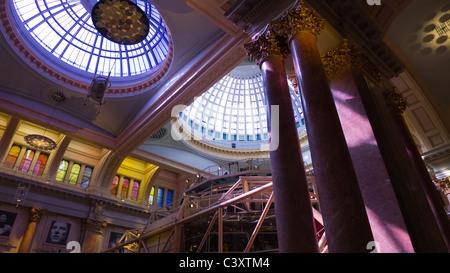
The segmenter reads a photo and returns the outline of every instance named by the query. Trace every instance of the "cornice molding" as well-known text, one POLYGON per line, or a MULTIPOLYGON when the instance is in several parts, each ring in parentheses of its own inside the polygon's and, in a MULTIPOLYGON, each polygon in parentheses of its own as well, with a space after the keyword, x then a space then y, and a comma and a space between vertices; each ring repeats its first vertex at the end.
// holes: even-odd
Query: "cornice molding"
MULTIPOLYGON (((86 128, 78 126, 54 116, 52 116, 51 121, 48 125, 48 128, 62 134, 71 136, 71 137, 90 142, 101 147, 111 149, 116 145, 115 139, 113 138, 86 128)), ((2 97, 0 97, 0 112, 4 113, 41 126, 47 126, 47 123, 50 118, 49 115, 2 97)))

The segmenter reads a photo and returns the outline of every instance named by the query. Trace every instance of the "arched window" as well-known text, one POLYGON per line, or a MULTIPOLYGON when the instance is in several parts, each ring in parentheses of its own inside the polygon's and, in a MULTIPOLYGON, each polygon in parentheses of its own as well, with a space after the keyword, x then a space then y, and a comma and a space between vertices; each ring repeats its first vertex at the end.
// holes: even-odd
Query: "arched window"
POLYGON ((13 145, 10 150, 4 164, 4 166, 9 168, 13 168, 20 152, 21 148, 18 146, 17 145, 13 145))
POLYGON ((164 189, 160 188, 158 188, 157 195, 157 205, 158 207, 162 207, 163 203, 163 201, 164 189))
POLYGON ((138 194, 140 183, 139 181, 135 180, 133 181, 132 190, 131 199, 133 200, 137 200, 138 194))
POLYGON ((33 159, 35 153, 33 150, 29 149, 27 149, 23 157, 19 167, 19 170, 23 172, 28 172, 30 166, 33 159))
POLYGON ((172 190, 168 190, 167 192, 166 199, 166 206, 172 203, 173 201, 173 192, 172 190))
POLYGON ((79 164, 76 163, 72 166, 69 178, 69 184, 76 185, 79 175, 81 167, 79 164))
POLYGON ((149 205, 153 205, 154 199, 155 190, 155 186, 152 186, 149 198, 149 205))
POLYGON ((64 181, 65 176, 67 172, 68 166, 69 165, 67 160, 62 160, 58 168, 58 169, 55 180, 56 179, 58 181, 64 181))
POLYGON ((48 159, 48 155, 43 153, 42 152, 39 156, 37 161, 34 167, 33 172, 34 175, 42 176, 44 169, 48 159))
POLYGON ((89 185, 90 180, 92 175, 93 169, 90 167, 85 167, 85 169, 82 178, 80 186, 84 188, 87 188, 89 185))
POLYGON ((112 183, 111 190, 110 189, 111 194, 115 196, 116 195, 117 195, 118 186, 119 178, 118 176, 115 176, 112 183))
POLYGON ((126 198, 127 196, 130 181, 128 177, 127 179, 126 176, 123 180, 121 191, 121 196, 122 198, 126 198))

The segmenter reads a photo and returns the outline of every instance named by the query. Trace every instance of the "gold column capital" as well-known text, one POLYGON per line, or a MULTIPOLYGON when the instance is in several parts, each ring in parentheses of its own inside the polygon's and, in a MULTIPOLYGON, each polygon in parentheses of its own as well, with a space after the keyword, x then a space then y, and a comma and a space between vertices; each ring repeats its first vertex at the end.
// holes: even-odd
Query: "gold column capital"
POLYGON ((47 212, 47 210, 42 208, 36 207, 32 207, 29 221, 32 222, 38 222, 40 221, 42 216, 47 212))
POLYGON ((267 26, 263 33, 255 37, 250 43, 244 44, 244 48, 248 56, 255 58, 258 65, 267 57, 271 55, 282 55, 284 58, 291 53, 288 44, 290 38, 301 31, 307 31, 316 35, 322 31, 325 25, 325 20, 317 15, 315 11, 305 5, 304 1, 300 1, 295 7, 283 14, 280 18, 272 20, 267 26))
POLYGON ((265 31, 261 34, 255 37, 251 42, 244 44, 244 49, 249 57, 255 58, 258 65, 262 63, 264 60, 266 58, 273 55, 279 55, 285 58, 289 53, 289 49, 286 42, 285 38, 279 35, 281 23, 277 20, 274 20, 268 24, 268 26, 265 31))
POLYGON ((320 57, 324 65, 324 69, 328 77, 335 75, 344 70, 348 68, 360 68, 376 82, 381 82, 382 77, 380 72, 378 68, 370 60, 359 48, 356 44, 350 43, 347 39, 343 39, 336 47, 330 50, 320 57))
POLYGON ((302 0, 294 7, 290 10, 283 14, 283 20, 286 24, 289 30, 288 37, 290 39, 296 34, 302 31, 306 31, 316 35, 320 33, 324 29, 326 20, 317 15, 315 10, 306 6, 305 2, 302 0))
POLYGON ((289 75, 288 78, 292 85, 294 89, 294 92, 298 95, 300 95, 298 83, 298 80, 297 75, 293 74, 295 75, 289 75))
POLYGON ((84 226, 84 230, 95 232, 101 234, 102 234, 105 228, 107 227, 108 223, 107 221, 102 221, 95 219, 90 218, 86 218, 83 220, 84 226))
POLYGON ((406 109, 407 105, 407 100, 403 95, 399 93, 397 87, 393 87, 383 92, 383 95, 387 104, 390 109, 399 114, 403 114, 406 109))

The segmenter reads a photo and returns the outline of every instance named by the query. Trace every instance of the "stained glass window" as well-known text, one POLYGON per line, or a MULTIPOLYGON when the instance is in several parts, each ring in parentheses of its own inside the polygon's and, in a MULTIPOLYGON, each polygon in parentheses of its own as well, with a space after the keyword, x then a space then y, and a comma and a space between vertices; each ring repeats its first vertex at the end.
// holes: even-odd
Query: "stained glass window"
POLYGON ((137 200, 138 194, 140 183, 139 181, 135 180, 134 180, 132 185, 132 189, 131 198, 133 200, 137 200))
POLYGON ((129 178, 125 178, 127 177, 123 178, 122 186, 121 191, 121 196, 122 198, 126 198, 127 196, 130 181, 129 178))
POLYGON ((160 188, 158 188, 157 195, 157 207, 162 207, 163 203, 164 189, 160 188))
POLYGON ((19 167, 19 170, 23 172, 28 172, 29 169, 35 153, 33 150, 29 149, 27 149, 23 157, 19 167))
POLYGON ((75 163, 74 165, 73 163, 70 173, 69 180, 69 184, 76 185, 79 175, 81 168, 80 164, 75 163))
POLYGON ((89 185, 93 170, 91 167, 85 167, 85 169, 82 178, 80 186, 84 188, 87 188, 89 185))
POLYGON ((13 145, 10 150, 5 161, 4 166, 9 168, 13 168, 17 159, 21 149, 19 146, 13 145))
POLYGON ((149 198, 149 205, 153 205, 155 190, 155 186, 152 186, 149 198))
POLYGON ((34 44, 36 49, 46 56, 52 55, 56 62, 61 61, 82 71, 100 75, 107 75, 111 71, 111 77, 124 77, 142 74, 157 68, 159 64, 163 62, 168 54, 169 48, 169 36, 164 21, 154 5, 145 0, 136 0, 137 5, 146 13, 150 24, 149 34, 142 42, 132 45, 120 45, 105 38, 98 33, 93 24, 90 12, 96 1, 86 0, 12 0, 14 12, 11 13, 22 23, 18 26, 23 28, 22 34, 30 42, 34 44))
POLYGON ((64 181, 66 173, 67 173, 68 167, 69 164, 67 160, 62 160, 58 168, 58 170, 56 176, 56 180, 59 181, 64 181))
POLYGON ((42 176, 44 169, 46 165, 48 159, 48 155, 43 153, 42 152, 39 156, 37 161, 34 167, 33 172, 34 175, 42 176))
POLYGON ((173 200, 173 191, 171 190, 167 190, 166 201, 166 205, 168 205, 172 203, 173 202, 172 198, 173 200))
POLYGON ((119 178, 118 176, 115 176, 113 180, 111 188, 110 193, 115 196, 116 195, 117 195, 118 186, 119 178))

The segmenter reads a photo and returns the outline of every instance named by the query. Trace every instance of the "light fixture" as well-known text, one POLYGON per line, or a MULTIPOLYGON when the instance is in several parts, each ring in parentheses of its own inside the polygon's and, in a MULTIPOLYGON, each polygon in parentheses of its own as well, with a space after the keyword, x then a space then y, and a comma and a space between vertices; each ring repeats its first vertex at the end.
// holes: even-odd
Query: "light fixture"
POLYGON ((27 144, 32 147, 36 149, 45 151, 49 151, 53 150, 57 148, 57 144, 50 138, 46 136, 45 135, 46 132, 53 115, 55 108, 54 106, 48 122, 46 126, 43 134, 30 134, 25 136, 24 139, 27 144))
POLYGON ((34 148, 45 151, 49 151, 54 150, 57 146, 57 145, 53 140, 48 137, 44 135, 35 134, 31 134, 24 137, 24 138, 27 144, 34 148))
POLYGON ((145 12, 134 3, 127 0, 101 0, 94 5, 91 13, 92 15, 93 24, 102 36, 114 42, 124 45, 136 44, 142 41, 147 37, 149 30, 149 20, 145 12))
POLYGON ((92 100, 99 105, 98 113, 100 113, 101 106, 106 102, 104 96, 107 90, 111 85, 111 83, 109 79, 110 75, 111 71, 108 76, 109 77, 102 76, 98 76, 94 75, 90 88, 85 100, 84 104, 85 106, 88 99, 92 100))

